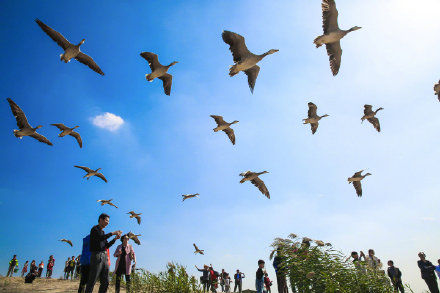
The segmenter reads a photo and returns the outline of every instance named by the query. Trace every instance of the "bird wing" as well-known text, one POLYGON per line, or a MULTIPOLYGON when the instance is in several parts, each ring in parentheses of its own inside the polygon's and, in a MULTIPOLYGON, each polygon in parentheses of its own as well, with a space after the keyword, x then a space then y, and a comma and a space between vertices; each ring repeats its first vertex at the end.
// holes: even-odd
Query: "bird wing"
POLYGON ((65 131, 63 130, 68 130, 69 128, 63 124, 61 123, 57 124, 52 124, 50 125, 55 126, 60 130, 65 131))
POLYGON ((95 171, 87 167, 83 166, 79 166, 75 165, 74 167, 79 168, 87 172, 88 173, 93 172, 95 171))
POLYGON ((254 65, 254 66, 244 71, 244 72, 248 77, 248 84, 251 91, 251 93, 253 93, 256 81, 257 78, 260 70, 260 68, 258 65, 254 65))
POLYGON ((74 58, 77 60, 85 65, 86 65, 91 69, 101 75, 104 75, 104 73, 91 57, 81 52, 74 58))
POLYGON ((72 45, 62 34, 54 30, 48 26, 38 19, 35 20, 35 21, 46 34, 61 47, 65 50, 70 46, 72 45))
POLYGON ((314 133, 317 131, 319 124, 320 123, 310 123, 312 134, 316 134, 314 133))
POLYGON ((317 107, 314 103, 310 102, 308 104, 308 118, 316 117, 317 115, 317 107))
POLYGON ((268 199, 270 199, 270 195, 268 190, 264 183, 261 179, 257 177, 258 178, 254 178, 256 179, 251 180, 251 183, 257 187, 268 199))
POLYGON ((359 198, 360 197, 362 196, 362 189, 361 182, 359 181, 354 181, 353 184, 354 187, 359 198))
POLYGON ((36 139, 41 142, 45 143, 51 146, 53 145, 47 138, 40 134, 36 133, 33 134, 29 136, 32 137, 36 139))
POLYGON ((7 100, 10 106, 12 112, 16 120, 17 126, 21 129, 29 127, 30 128, 31 127, 27 120, 27 119, 24 113, 21 109, 12 99, 8 98, 7 99, 7 100))
POLYGON ((366 119, 371 123, 378 132, 380 132, 380 126, 379 119, 375 117, 370 118, 366 119))
POLYGON ((251 174, 253 172, 249 171, 246 171, 239 174, 239 175, 243 177, 247 177, 246 176, 251 174))
POLYGON ((76 132, 71 132, 70 135, 74 137, 74 139, 75 137, 81 149, 82 147, 82 140, 80 134, 76 132))
POLYGON ((199 250, 196 244, 194 242, 193 245, 196 251, 200 251, 199 250))
POLYGON ((240 35, 230 31, 223 31, 222 36, 223 41, 229 45, 230 46, 229 48, 232 53, 234 62, 240 62, 242 58, 250 53, 246 46, 244 37, 240 35))
POLYGON ((360 170, 362 171, 355 172, 353 176, 351 177, 360 177, 362 172, 365 170, 360 170))
POLYGON ((327 44, 326 43, 326 47, 327 53, 329 57, 330 65, 332 72, 333 76, 337 75, 340 67, 341 63, 342 50, 340 45, 340 41, 339 41, 331 43, 327 44))
POLYGON ((324 34, 328 34, 330 32, 335 31, 339 29, 338 22, 338 12, 336 8, 336 4, 334 0, 323 0, 322 3, 322 9, 323 17, 322 15, 323 21, 323 28, 324 34))
POLYGON ((147 61, 149 65, 151 70, 153 71, 158 68, 162 66, 159 62, 158 59, 158 55, 155 54, 150 52, 143 52, 139 54, 141 55, 140 56, 147 60, 147 61))
POLYGON ((138 245, 142 244, 141 243, 137 236, 133 234, 130 238, 138 245))
POLYGON ((118 208, 118 206, 117 206, 111 202, 108 203, 108 204, 115 207, 116 208, 118 208))
POLYGON ((139 225, 141 224, 141 217, 139 216, 135 216, 135 218, 136 218, 139 225))
POLYGON ((161 80, 162 80, 163 84, 164 91, 166 95, 170 96, 172 83, 172 75, 171 75, 167 73, 158 78, 161 80))
POLYGON ((232 128, 228 128, 223 130, 228 136, 233 145, 235 145, 235 137, 234 130, 232 128))
POLYGON ((222 116, 214 115, 210 115, 210 117, 212 117, 214 119, 218 126, 226 124, 226 123, 223 118, 222 116))
POLYGON ((102 173, 98 173, 94 176, 96 176, 100 178, 107 183, 108 181, 107 180, 102 173))

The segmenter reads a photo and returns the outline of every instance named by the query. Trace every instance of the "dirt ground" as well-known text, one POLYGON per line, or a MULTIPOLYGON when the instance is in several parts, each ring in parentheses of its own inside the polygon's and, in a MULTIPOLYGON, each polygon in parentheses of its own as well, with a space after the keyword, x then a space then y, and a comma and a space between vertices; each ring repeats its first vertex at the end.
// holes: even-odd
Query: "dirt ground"
MULTIPOLYGON (((5 277, 0 277, 0 293, 7 292, 27 293, 34 292, 54 293, 69 292, 77 292, 79 284, 79 280, 69 280, 51 279, 37 278, 32 284, 28 284, 24 283, 24 278, 18 277, 7 278, 5 277)), ((108 292, 114 292, 114 287, 110 285, 108 292)), ((99 287, 99 282, 95 287, 94 292, 97 292, 99 287)), ((125 291, 122 287, 120 291, 125 293, 125 291)))

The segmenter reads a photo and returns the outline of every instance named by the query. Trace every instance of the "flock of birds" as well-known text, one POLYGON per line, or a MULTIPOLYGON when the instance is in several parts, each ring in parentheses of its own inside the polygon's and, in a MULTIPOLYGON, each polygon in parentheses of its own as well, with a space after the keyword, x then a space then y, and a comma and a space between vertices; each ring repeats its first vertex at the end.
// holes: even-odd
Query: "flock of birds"
MULTIPOLYGON (((355 26, 347 30, 340 29, 338 23, 338 11, 334 0, 322 0, 323 35, 319 36, 313 41, 317 48, 325 44, 329 59, 331 71, 334 76, 338 74, 341 63, 342 52, 340 40, 351 32, 361 29, 361 27, 355 26)), ((234 76, 241 72, 246 74, 251 93, 253 93, 260 68, 257 64, 267 56, 276 53, 279 49, 271 49, 264 53, 259 55, 253 53, 248 50, 244 37, 236 33, 226 30, 222 32, 222 40, 228 45, 232 55, 234 63, 229 70, 229 76, 234 76)), ((101 75, 105 74, 92 58, 79 49, 86 39, 82 39, 77 45, 71 43, 60 33, 56 31, 36 18, 37 25, 54 41, 65 51, 60 56, 60 60, 67 63, 74 59, 86 65, 91 69, 101 75)), ((150 82, 157 78, 162 81, 165 95, 170 95, 171 91, 173 76, 167 71, 178 62, 174 61, 167 65, 163 65, 159 62, 157 54, 150 52, 143 52, 139 55, 148 62, 151 72, 145 75, 146 80, 150 82)), ((8 98, 8 102, 15 118, 19 129, 14 131, 14 135, 20 139, 27 136, 52 146, 52 142, 44 136, 36 132, 43 126, 31 127, 23 111, 12 99, 8 98)), ((255 172, 247 171, 240 174, 242 183, 249 181, 258 188, 261 193, 270 199, 270 193, 263 180, 258 177, 268 172, 255 172)), ((220 115, 211 115, 217 125, 213 130, 214 132, 223 131, 234 146, 236 141, 234 131, 231 126, 240 121, 226 122, 220 115)), ((303 124, 310 124, 312 134, 316 133, 321 119, 330 116, 326 114, 321 116, 317 114, 317 106, 309 101, 307 118, 303 119, 303 124)), ((374 111, 372 105, 365 105, 361 121, 367 120, 380 133, 380 124, 376 114, 384 108, 379 108, 374 111)), ((60 130, 59 137, 71 136, 76 139, 80 148, 82 148, 82 140, 80 134, 74 130, 80 126, 68 127, 61 123, 52 124, 60 130)), ((348 183, 352 183, 358 196, 362 196, 361 180, 372 174, 368 173, 362 176, 362 170, 348 178, 348 183)), ((104 175, 98 172, 101 168, 95 170, 84 166, 73 166, 86 171, 84 178, 88 179, 95 176, 108 183, 104 175)), ((102 205, 109 205, 118 208, 112 201, 114 199, 103 199, 97 201, 102 205)), ((141 213, 130 212, 130 218, 135 218, 139 225, 141 222, 141 213)), ((182 195, 182 201, 198 197, 199 193, 182 195)), ((128 236, 140 245, 139 236, 130 232, 128 236)), ((433 88, 440 101, 440 81, 433 88)), ((194 243, 195 253, 204 254, 204 250, 200 250, 194 243)), ((60 239, 62 241, 73 245, 71 241, 66 239, 60 239)))

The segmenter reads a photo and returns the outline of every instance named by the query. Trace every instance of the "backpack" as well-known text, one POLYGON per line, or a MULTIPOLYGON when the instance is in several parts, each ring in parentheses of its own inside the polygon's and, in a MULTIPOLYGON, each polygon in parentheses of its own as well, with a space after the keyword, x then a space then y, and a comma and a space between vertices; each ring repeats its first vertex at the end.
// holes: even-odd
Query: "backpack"
POLYGON ((220 275, 217 271, 214 271, 214 276, 218 278, 220 275))

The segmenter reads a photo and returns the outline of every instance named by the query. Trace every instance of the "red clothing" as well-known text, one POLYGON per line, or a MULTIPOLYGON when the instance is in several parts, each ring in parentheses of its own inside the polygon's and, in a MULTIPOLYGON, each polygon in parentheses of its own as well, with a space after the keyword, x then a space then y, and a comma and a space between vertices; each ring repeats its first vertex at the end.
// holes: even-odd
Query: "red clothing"
POLYGON ((269 288, 271 286, 271 282, 269 278, 270 277, 265 277, 264 280, 264 282, 266 286, 266 288, 269 288))

